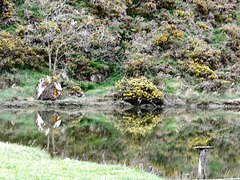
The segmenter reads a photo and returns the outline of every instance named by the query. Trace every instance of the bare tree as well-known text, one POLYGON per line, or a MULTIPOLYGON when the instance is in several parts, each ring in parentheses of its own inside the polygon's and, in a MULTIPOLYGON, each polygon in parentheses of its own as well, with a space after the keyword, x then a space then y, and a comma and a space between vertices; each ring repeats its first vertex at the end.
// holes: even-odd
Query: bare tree
POLYGON ((62 64, 66 68, 72 59, 72 55, 81 51, 92 55, 97 52, 96 56, 101 57, 106 56, 108 59, 113 57, 115 53, 119 50, 115 47, 117 47, 119 43, 119 38, 110 32, 108 27, 101 22, 97 22, 95 18, 82 12, 75 11, 72 6, 67 5, 67 0, 59 0, 61 1, 50 2, 42 7, 44 13, 44 18, 42 22, 33 24, 32 26, 34 30, 26 36, 26 42, 30 44, 34 44, 38 47, 44 49, 48 56, 49 72, 49 76, 56 76, 56 69, 59 64, 62 64), (93 52, 94 48, 98 50, 93 52))

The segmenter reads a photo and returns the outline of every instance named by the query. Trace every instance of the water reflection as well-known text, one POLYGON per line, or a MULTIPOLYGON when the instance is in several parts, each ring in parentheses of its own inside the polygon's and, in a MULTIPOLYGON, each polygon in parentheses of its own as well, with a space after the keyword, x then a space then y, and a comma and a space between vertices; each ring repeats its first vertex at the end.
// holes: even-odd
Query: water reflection
POLYGON ((18 112, 0 112, 0 141, 8 141, 14 143, 19 143, 31 146, 39 146, 46 149, 53 155, 57 155, 66 158, 66 157, 95 162, 116 164, 120 163, 146 170, 151 171, 156 174, 170 178, 197 178, 198 174, 198 167, 199 151, 192 148, 195 146, 215 146, 216 148, 208 152, 207 159, 206 178, 215 178, 240 177, 240 144, 239 140, 240 126, 240 119, 238 113, 228 113, 219 111, 215 112, 205 112, 205 111, 173 113, 158 111, 151 112, 147 111, 133 111, 117 112, 105 114, 99 113, 94 114, 85 112, 84 114, 77 112, 37 111, 39 112, 22 113, 18 112))
POLYGON ((120 112, 115 116, 117 117, 115 121, 115 127, 120 130, 123 134, 127 133, 131 133, 135 135, 144 135, 147 133, 151 133, 152 129, 158 124, 162 121, 161 115, 160 113, 152 112, 144 111, 146 112, 136 111, 127 111, 125 112, 120 112))
POLYGON ((51 139, 53 150, 53 152, 51 153, 55 154, 57 153, 55 149, 55 140, 54 136, 59 127, 61 123, 61 117, 57 112, 51 111, 39 111, 38 113, 37 111, 37 116, 36 123, 39 131, 44 132, 47 137, 47 151, 49 152, 50 141, 50 137, 51 135, 51 139))

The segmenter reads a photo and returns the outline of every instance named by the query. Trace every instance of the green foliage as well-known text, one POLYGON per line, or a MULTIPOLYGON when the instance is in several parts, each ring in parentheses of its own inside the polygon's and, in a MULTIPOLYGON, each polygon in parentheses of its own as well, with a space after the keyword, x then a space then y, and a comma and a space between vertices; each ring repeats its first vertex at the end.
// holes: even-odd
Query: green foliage
POLYGON ((209 38, 211 38, 213 42, 212 43, 214 44, 227 40, 226 35, 225 34, 220 31, 222 30, 217 29, 214 31, 214 35, 209 38))
POLYGON ((1 24, 0 26, 0 30, 1 29, 14 34, 16 30, 19 25, 19 23, 11 23, 8 25, 1 24))
POLYGON ((107 69, 107 66, 104 65, 94 61, 89 61, 88 63, 90 67, 98 69, 107 69))
MULTIPOLYGON (((2 89, 1 88, 0 95, 0 99, 10 99, 14 97, 23 97, 27 98, 31 97, 35 97, 35 88, 34 88, 38 82, 40 78, 45 77, 48 73, 47 69, 46 68, 41 71, 33 70, 22 70, 19 72, 12 74, 12 76, 14 76, 17 81, 15 82, 15 86, 10 88, 2 89)), ((9 85, 10 85, 12 84, 10 83, 15 81, 10 81, 4 78, 2 78, 1 81, 7 80, 6 84, 9 85)), ((11 73, 9 76, 11 77, 11 73)))
POLYGON ((152 82, 152 81, 148 79, 144 76, 139 76, 141 77, 133 77, 129 79, 125 78, 124 78, 116 84, 116 92, 115 96, 116 98, 124 100, 133 104, 149 103, 153 103, 157 105, 161 105, 162 103, 162 94, 152 82))
POLYGON ((88 91, 86 90, 94 89, 96 86, 96 84, 91 82, 77 81, 75 82, 77 82, 82 85, 80 86, 83 91, 88 91))

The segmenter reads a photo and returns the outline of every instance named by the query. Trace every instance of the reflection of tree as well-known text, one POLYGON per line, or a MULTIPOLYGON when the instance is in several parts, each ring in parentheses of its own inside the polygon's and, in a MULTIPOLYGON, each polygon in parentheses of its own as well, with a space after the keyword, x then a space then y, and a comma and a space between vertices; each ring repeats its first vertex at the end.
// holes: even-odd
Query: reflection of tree
POLYGON ((161 115, 160 114, 142 113, 130 113, 124 112, 126 113, 121 113, 121 115, 115 122, 115 127, 121 131, 123 133, 131 133, 135 135, 140 134, 140 135, 144 135, 147 133, 151 132, 151 131, 158 123, 162 121, 161 115))
POLYGON ((40 111, 42 112, 37 112, 37 118, 36 123, 38 127, 38 130, 45 133, 45 135, 47 135, 48 136, 47 149, 49 152, 50 136, 51 135, 53 150, 54 153, 55 151, 55 144, 54 135, 57 130, 57 129, 60 125, 61 121, 61 117, 56 112, 52 111, 40 111))

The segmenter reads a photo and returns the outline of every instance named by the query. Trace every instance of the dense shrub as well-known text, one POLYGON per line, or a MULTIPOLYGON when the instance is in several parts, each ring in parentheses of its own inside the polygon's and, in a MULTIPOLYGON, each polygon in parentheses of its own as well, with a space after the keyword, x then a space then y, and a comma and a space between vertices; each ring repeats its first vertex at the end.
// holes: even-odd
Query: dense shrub
POLYGON ((233 20, 233 17, 234 19, 236 15, 234 11, 233 10, 237 5, 237 0, 232 0, 229 2, 224 1, 226 0, 191 0, 189 1, 195 4, 198 11, 199 12, 204 15, 207 15, 211 13, 217 21, 223 21, 228 22, 233 20))
POLYGON ((163 30, 155 39, 154 45, 160 46, 164 48, 165 45, 170 43, 174 40, 179 40, 183 39, 183 34, 182 34, 183 32, 177 29, 176 25, 172 24, 168 24, 164 26, 163 30))
POLYGON ((152 82, 152 81, 143 76, 139 77, 133 77, 129 79, 125 78, 124 78, 116 84, 116 95, 115 93, 116 98, 124 100, 132 104, 136 104, 136 105, 148 103, 151 103, 155 105, 162 105, 162 94, 152 82))
POLYGON ((209 45, 204 41, 202 40, 196 39, 189 43, 186 49, 180 51, 180 56, 181 60, 178 61, 180 70, 184 71, 182 72, 187 72, 199 78, 202 78, 210 80, 212 79, 216 79, 217 77, 216 73, 213 71, 217 69, 220 61, 220 54, 221 52, 215 49, 209 45))
POLYGON ((215 79, 211 81, 204 81, 200 83, 200 84, 196 86, 196 89, 201 90, 207 92, 225 92, 230 85, 230 81, 228 81, 217 79, 215 79))
POLYGON ((0 71, 14 71, 15 68, 21 67, 28 66, 39 69, 44 61, 43 56, 39 55, 45 53, 40 50, 40 49, 32 47, 25 46, 24 44, 18 36, 12 35, 11 35, 5 31, 0 31, 0 54, 1 58, 0 65, 0 71))
POLYGON ((0 20, 3 19, 5 19, 11 16, 12 14, 13 5, 8 1, 10 0, 0 0, 0 20))
POLYGON ((233 24, 230 24, 226 25, 221 28, 230 38, 228 38, 228 44, 227 42, 228 48, 229 46, 234 53, 235 51, 238 58, 238 61, 240 61, 240 27, 237 26, 233 24))
POLYGON ((121 0, 123 1, 115 0, 110 0, 112 1, 104 0, 89 0, 88 4, 94 14, 97 14, 98 16, 107 17, 118 17, 123 18, 126 16, 126 12, 127 6, 126 6, 129 1, 121 0))
POLYGON ((66 84, 66 85, 68 96, 83 96, 84 94, 80 86, 80 84, 78 84, 72 81, 68 81, 66 84))
POLYGON ((135 76, 137 77, 143 75, 145 71, 146 71, 150 68, 151 64, 150 57, 151 59, 151 56, 146 54, 143 54, 137 53, 130 56, 129 57, 124 63, 124 68, 128 76, 135 76))
POLYGON ((176 3, 176 0, 160 0, 162 1, 156 0, 132 0, 132 4, 135 5, 148 4, 152 3, 150 4, 154 4, 154 6, 155 6, 159 9, 164 8, 168 8, 172 6, 176 3))

